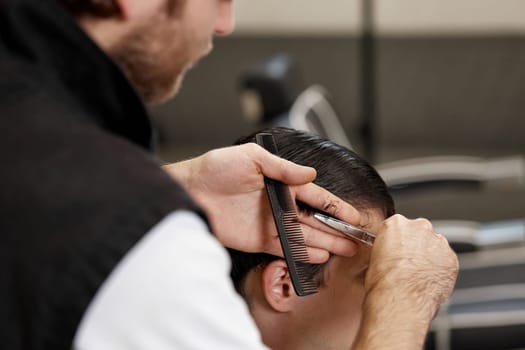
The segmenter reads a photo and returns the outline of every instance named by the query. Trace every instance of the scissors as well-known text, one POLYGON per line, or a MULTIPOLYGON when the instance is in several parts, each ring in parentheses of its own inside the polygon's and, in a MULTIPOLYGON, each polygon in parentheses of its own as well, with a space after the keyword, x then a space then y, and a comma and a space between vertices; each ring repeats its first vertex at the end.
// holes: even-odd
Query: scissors
POLYGON ((349 237, 357 240, 370 246, 372 246, 375 240, 375 234, 345 222, 329 216, 319 213, 315 213, 314 216, 316 219, 337 230, 341 232, 349 237))

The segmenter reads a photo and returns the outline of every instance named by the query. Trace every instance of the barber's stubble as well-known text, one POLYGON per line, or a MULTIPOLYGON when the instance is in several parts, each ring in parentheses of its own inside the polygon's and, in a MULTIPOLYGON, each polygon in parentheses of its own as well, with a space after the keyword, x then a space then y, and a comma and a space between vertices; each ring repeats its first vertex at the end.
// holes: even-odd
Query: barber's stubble
POLYGON ((155 104, 162 103, 173 97, 178 92, 185 74, 198 60, 208 54, 211 50, 211 41, 212 33, 208 36, 199 37, 192 35, 190 26, 183 20, 184 12, 183 5, 177 7, 176 11, 172 8, 166 9, 152 18, 146 23, 142 24, 115 45, 109 49, 109 54, 118 64, 139 93, 147 103, 155 104))

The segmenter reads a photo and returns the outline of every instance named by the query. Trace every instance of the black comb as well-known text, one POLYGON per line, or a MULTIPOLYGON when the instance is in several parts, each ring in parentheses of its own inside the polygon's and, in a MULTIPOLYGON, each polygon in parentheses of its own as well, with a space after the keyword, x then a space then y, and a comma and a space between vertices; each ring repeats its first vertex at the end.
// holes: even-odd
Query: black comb
MULTIPOLYGON (((308 265, 308 255, 304 239, 295 209, 294 202, 287 186, 281 182, 265 177, 264 180, 278 234, 294 290, 298 296, 306 296, 317 292, 317 283, 308 277, 307 271, 308 265)), ((256 142, 270 152, 278 156, 278 151, 272 133, 258 133, 256 136, 256 142)))

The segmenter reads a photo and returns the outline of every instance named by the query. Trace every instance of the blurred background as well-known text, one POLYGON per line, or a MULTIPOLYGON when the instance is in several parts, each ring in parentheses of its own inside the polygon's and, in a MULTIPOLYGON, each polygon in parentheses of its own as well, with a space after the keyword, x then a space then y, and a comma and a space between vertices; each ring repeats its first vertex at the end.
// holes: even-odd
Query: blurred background
POLYGON ((375 46, 376 115, 374 123, 376 161, 385 161, 418 155, 445 154, 502 155, 525 151, 524 111, 525 107, 525 2, 521 0, 378 0, 373 1, 353 0, 267 0, 263 2, 253 1, 236 1, 237 25, 235 33, 229 37, 216 39, 214 52, 189 73, 179 96, 171 103, 153 111, 161 129, 162 153, 171 160, 198 154, 210 148, 229 144, 241 134, 251 131, 254 127, 243 119, 238 97, 238 81, 242 72, 256 62, 278 52, 291 53, 299 66, 306 85, 317 83, 326 87, 332 96, 344 129, 355 144, 359 144, 361 116, 361 38, 363 26, 363 3, 373 3, 375 46))
MULTIPOLYGON (((357 151, 376 165, 419 157, 455 155, 496 159, 525 154, 525 1, 520 0, 311 0, 268 0, 264 1, 234 1, 238 26, 232 36, 215 39, 215 50, 188 74, 178 97, 166 105, 151 109, 159 129, 160 153, 165 161, 175 161, 200 154, 212 148, 229 145, 238 137, 260 128, 262 124, 249 121, 241 108, 240 97, 243 78, 254 65, 276 54, 285 53, 293 59, 296 91, 317 83, 325 88, 340 121, 340 127, 357 151)), ((415 199, 408 190, 397 196, 398 209, 410 216, 422 216, 438 219, 500 220, 524 215, 525 195, 513 184, 504 191, 494 191, 488 196, 463 185, 470 182, 464 180, 459 189, 467 192, 451 201, 439 186, 423 197, 420 190, 415 199)), ((511 163, 511 182, 523 182, 524 165, 518 162, 511 163)), ((472 166, 472 172, 485 172, 472 166)))
MULTIPOLYGON (((347 138, 353 148, 378 168, 394 194, 398 211, 410 217, 428 217, 451 241, 461 256, 462 268, 454 298, 436 319, 427 345, 428 349, 525 349, 525 0, 264 0, 266 1, 235 1, 237 28, 232 36, 216 39, 214 52, 188 74, 178 97, 166 105, 151 109, 159 130, 159 152, 164 161, 175 161, 198 155, 212 148, 230 145, 237 138, 269 124, 289 124, 289 112, 305 90, 312 85, 320 85, 338 119, 334 126, 347 138)), ((318 123, 334 123, 317 110, 315 118, 318 123)))

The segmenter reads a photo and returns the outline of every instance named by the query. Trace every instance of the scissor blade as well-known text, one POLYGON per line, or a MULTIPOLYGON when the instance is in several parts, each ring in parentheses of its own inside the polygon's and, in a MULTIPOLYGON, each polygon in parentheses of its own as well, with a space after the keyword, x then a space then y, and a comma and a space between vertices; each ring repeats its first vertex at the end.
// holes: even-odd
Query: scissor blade
POLYGON ((372 246, 375 240, 375 235, 365 230, 350 224, 326 215, 319 213, 315 213, 314 216, 316 219, 337 230, 350 237, 368 245, 372 246))

